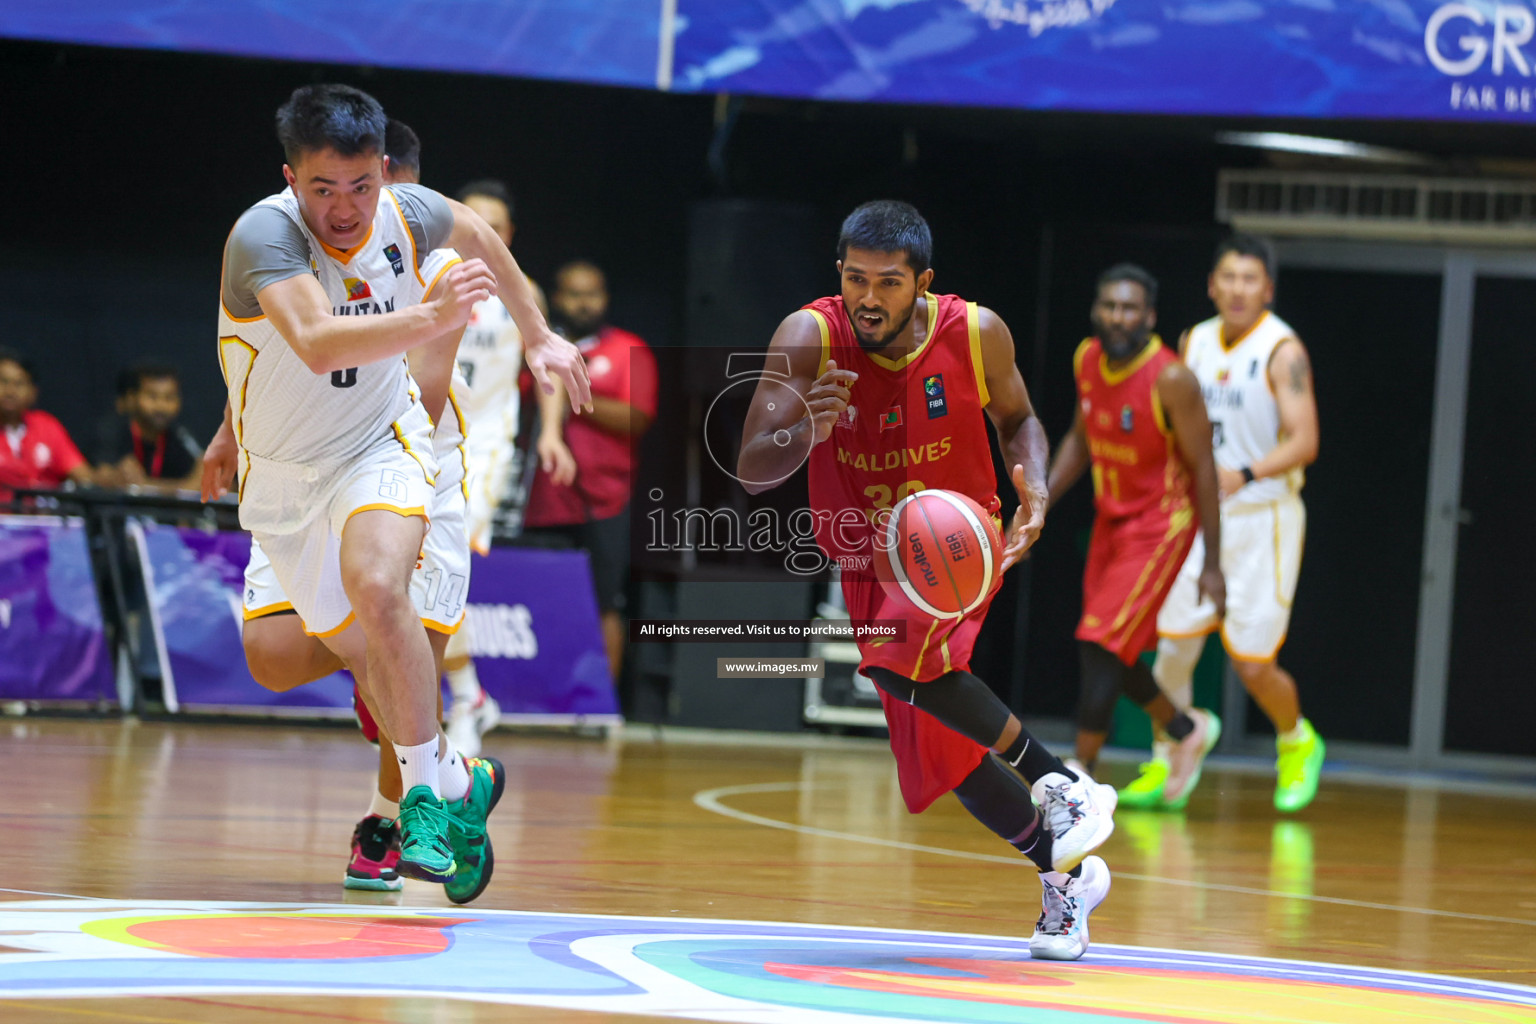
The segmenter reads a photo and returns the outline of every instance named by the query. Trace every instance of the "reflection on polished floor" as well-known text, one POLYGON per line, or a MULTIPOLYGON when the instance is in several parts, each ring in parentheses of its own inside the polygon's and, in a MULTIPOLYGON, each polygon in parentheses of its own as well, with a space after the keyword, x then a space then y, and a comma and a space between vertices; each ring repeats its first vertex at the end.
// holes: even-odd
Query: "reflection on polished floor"
MULTIPOLYGON (((181 954, 270 961, 281 954, 244 924, 237 950, 209 937, 209 916, 298 904, 327 905, 303 918, 329 942, 398 943, 403 920, 450 928, 467 918, 434 887, 410 881, 402 895, 347 900, 340 885, 352 826, 366 808, 373 758, 356 734, 338 728, 27 719, 0 722, 5 857, 0 865, 0 1001, 6 1024, 84 1020, 237 1022, 301 1018, 384 1021, 585 1020, 601 1005, 574 1004, 552 995, 476 1003, 474 991, 454 991, 455 1000, 361 994, 316 996, 300 981, 253 993, 244 982, 123 999, 52 999, 139 988, 18 987, 21 968, 47 956, 51 970, 112 936, 81 917, 111 908, 139 958, 123 978, 152 978, 181 954), (169 911, 162 901, 193 901, 201 931, 149 921, 169 911), (354 907, 413 908, 405 917, 347 917, 354 907)), ((526 911, 591 928, 593 915, 717 922, 790 922, 832 929, 893 929, 1027 940, 1040 906, 1034 871, 947 798, 919 818, 904 813, 889 753, 873 742, 729 743, 669 736, 664 742, 638 730, 622 742, 493 733, 486 747, 509 768, 508 792, 491 823, 498 865, 493 884, 469 911, 526 911)), ((1017 1005, 1018 984, 1067 984, 1129 961, 1121 945, 1224 955, 1232 967, 1265 957, 1450 976, 1515 993, 1487 1020, 1536 1021, 1536 978, 1536 794, 1371 784, 1328 775, 1313 807, 1288 819, 1272 811, 1270 776, 1213 765, 1183 814, 1123 811, 1103 853, 1114 874, 1114 891, 1092 919, 1093 950, 1082 963, 1029 974, 1027 954, 986 960, 1024 974, 1011 990, 949 984, 946 1006, 1017 1005)), ((1092 1011, 1094 1020, 1278 1020, 1240 1008, 1174 1017, 1118 1003, 1092 1011)), ((828 1003, 814 1014, 803 1001, 792 1015, 756 1018, 694 1007, 701 1018, 811 1020, 832 1009, 903 1016, 899 1009, 828 1003)), ((613 1006, 633 1020, 682 1012, 653 992, 613 1006)), ((1363 1005, 1295 1020, 1404 1020, 1363 1005)), ((710 957, 696 950, 666 969, 680 979, 710 957)), ((816 983, 869 987, 821 965, 816 983)), ((768 957, 775 978, 811 978, 811 967, 787 968, 768 957)), ((1483 1019, 1449 1004, 1423 1020, 1483 1019)), ((1073 1019, 1070 993, 1056 998, 1053 1021, 1073 1019)), ((1127 782, 1132 767, 1111 764, 1108 781, 1127 782)), ((922 971, 952 970, 924 953, 922 971)), ((601 956, 573 943, 576 958, 601 956)))

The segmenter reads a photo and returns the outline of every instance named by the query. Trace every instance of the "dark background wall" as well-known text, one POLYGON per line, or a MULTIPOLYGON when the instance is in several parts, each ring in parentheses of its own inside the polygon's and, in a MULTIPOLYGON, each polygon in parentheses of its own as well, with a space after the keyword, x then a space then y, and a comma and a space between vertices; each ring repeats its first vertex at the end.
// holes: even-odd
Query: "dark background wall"
MULTIPOLYGON (((296 84, 337 79, 367 89, 422 136, 424 181, 449 193, 471 177, 503 176, 517 194, 515 254, 546 285, 559 262, 581 255, 608 269, 615 323, 640 332, 659 350, 664 408, 646 443, 647 466, 671 487, 685 487, 683 451, 714 368, 702 348, 762 347, 781 315, 836 286, 832 252, 839 220, 857 202, 888 195, 916 202, 935 228, 937 291, 954 291, 992 307, 1013 327, 1019 362, 1052 438, 1071 420, 1071 353, 1084 332, 1094 275, 1115 260, 1140 260, 1162 279, 1161 327, 1169 337, 1210 313, 1203 286, 1211 246, 1224 230, 1212 218, 1217 169, 1256 163, 1251 151, 1218 147, 1215 128, 1259 126, 1234 122, 731 100, 469 76, 0 42, 0 89, 5 97, 4 215, 0 215, 0 263, 10 287, 0 310, 0 343, 28 351, 40 365, 41 400, 86 444, 96 417, 109 408, 116 370, 149 355, 176 361, 184 372, 187 421, 197 435, 211 435, 224 400, 212 336, 222 240, 244 207, 283 186, 271 115, 296 84), (720 241, 719 202, 730 201, 741 214, 729 248, 720 241)), ((977 657, 977 669, 1022 710, 1065 715, 1075 699, 1076 660, 1070 634, 1079 607, 1082 540, 1091 512, 1086 486, 1059 507, 1028 568, 999 596, 977 657)), ((1451 161, 1536 154, 1531 133, 1498 126, 1378 124, 1263 124, 1437 152, 1451 161)), ((1316 351, 1325 439, 1377 435, 1370 404, 1350 401, 1348 378, 1327 379, 1328 353, 1316 351)), ((1346 623, 1299 617, 1291 644, 1315 675, 1357 647, 1346 623)), ((1327 558, 1329 522, 1316 516, 1299 598, 1339 583, 1327 558)), ((1303 326, 1348 301, 1348 289, 1314 298, 1299 286, 1284 293, 1281 312, 1303 326)), ((1355 739, 1397 739, 1404 718, 1341 711, 1332 721, 1355 739)), ((1308 494, 1315 508, 1347 507, 1348 480, 1319 466, 1308 494)), ((1407 527, 1400 543, 1380 553, 1401 580, 1418 572, 1417 532, 1407 527)), ((1424 476, 1410 474, 1382 503, 1421 510, 1424 476)), ((1407 697, 1409 680, 1398 665, 1371 697, 1407 697)), ((1409 382, 1421 392, 1433 371, 1415 349, 1409 382)), ((1302 679, 1324 705, 1336 698, 1329 680, 1302 679)))

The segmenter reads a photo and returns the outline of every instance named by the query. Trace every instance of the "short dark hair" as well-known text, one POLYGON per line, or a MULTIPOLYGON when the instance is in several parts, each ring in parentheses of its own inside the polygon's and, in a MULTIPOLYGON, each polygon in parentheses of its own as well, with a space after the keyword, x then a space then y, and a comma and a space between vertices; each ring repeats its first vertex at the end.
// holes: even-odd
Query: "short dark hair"
POLYGON ((368 94, 350 86, 334 84, 299 86, 276 114, 277 134, 289 164, 296 163, 304 154, 329 148, 344 157, 384 151, 388 120, 379 102, 368 94))
POLYGON ((891 200, 867 202, 856 208, 843 222, 838 241, 837 252, 839 261, 844 260, 850 247, 885 252, 903 252, 916 275, 931 268, 933 247, 930 227, 916 208, 904 202, 891 200))
POLYGON ((419 137, 407 124, 393 118, 389 118, 386 126, 384 150, 391 163, 419 175, 421 167, 420 158, 421 147, 419 137))
POLYGON ((460 189, 457 197, 460 202, 464 202, 473 196, 480 196, 500 201, 506 206, 509 218, 515 220, 514 200, 511 192, 506 183, 498 179, 484 178, 469 182, 460 189))
POLYGON ((27 376, 32 384, 36 386, 37 378, 33 362, 16 350, 0 346, 0 363, 10 362, 18 366, 27 376))
POLYGON ((141 389, 146 380, 159 380, 168 379, 176 381, 179 387, 180 381, 179 371, 177 367, 169 363, 154 361, 145 361, 135 365, 131 371, 132 386, 131 390, 135 392, 141 389))
POLYGON ((1159 286, 1155 277, 1141 266, 1126 261, 1110 267, 1099 276, 1096 285, 1096 290, 1101 290, 1104 285, 1127 281, 1140 285, 1144 290, 1149 308, 1156 308, 1159 286))
POLYGON ((563 287, 563 279, 569 273, 579 271, 587 271, 595 274, 602 278, 606 289, 606 274, 600 267, 591 261, 583 258, 578 258, 566 262, 559 267, 554 274, 554 278, 557 291, 563 287))
POLYGON ((1229 254, 1259 259, 1272 282, 1275 278, 1275 256, 1273 247, 1268 240, 1256 235, 1239 232, 1231 235, 1217 245, 1212 263, 1212 271, 1229 254))

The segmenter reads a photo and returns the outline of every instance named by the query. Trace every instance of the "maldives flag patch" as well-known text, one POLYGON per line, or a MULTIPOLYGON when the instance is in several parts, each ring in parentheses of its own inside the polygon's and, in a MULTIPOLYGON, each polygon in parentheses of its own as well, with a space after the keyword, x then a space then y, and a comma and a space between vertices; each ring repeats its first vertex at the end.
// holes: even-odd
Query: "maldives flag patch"
POLYGON ((881 431, 893 429, 902 425, 902 410, 900 405, 894 405, 881 417, 881 431))

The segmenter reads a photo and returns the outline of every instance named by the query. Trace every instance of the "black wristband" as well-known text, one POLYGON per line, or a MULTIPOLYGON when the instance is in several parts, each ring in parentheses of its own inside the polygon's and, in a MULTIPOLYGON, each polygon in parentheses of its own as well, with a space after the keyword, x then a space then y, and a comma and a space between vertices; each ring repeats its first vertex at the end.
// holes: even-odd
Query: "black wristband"
POLYGON ((1240 471, 1245 483, 1251 483, 1256 479, 1251 467, 1244 466, 1240 471))

